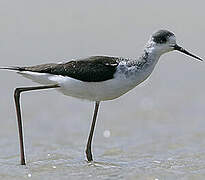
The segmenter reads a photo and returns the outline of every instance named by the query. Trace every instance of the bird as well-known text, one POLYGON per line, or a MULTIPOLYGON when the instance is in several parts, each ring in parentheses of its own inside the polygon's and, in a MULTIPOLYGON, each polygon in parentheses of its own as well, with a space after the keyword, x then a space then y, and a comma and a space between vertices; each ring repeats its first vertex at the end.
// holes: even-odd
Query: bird
POLYGON ((137 58, 127 58, 111 56, 94 56, 72 60, 62 63, 52 63, 30 66, 18 66, 0 67, 0 69, 11 70, 15 71, 19 74, 42 85, 39 86, 15 88, 14 96, 17 118, 18 130, 20 142, 20 155, 21 165, 26 165, 23 130, 22 121, 20 101, 20 96, 22 92, 47 89, 55 89, 65 95, 81 99, 85 99, 95 103, 93 116, 85 152, 88 163, 93 161, 92 148, 92 143, 97 116, 99 108, 101 102, 115 99, 121 96, 137 86, 148 78, 153 71, 160 57, 164 54, 175 50, 192 57, 203 62, 203 59, 189 52, 177 44, 175 34, 168 30, 162 29, 154 32, 150 37, 144 48, 143 53, 137 58))

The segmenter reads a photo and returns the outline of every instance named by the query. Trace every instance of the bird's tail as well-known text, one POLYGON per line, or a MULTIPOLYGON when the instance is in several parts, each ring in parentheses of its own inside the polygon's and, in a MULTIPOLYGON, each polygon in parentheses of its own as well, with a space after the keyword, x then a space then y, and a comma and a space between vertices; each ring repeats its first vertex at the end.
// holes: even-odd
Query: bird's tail
POLYGON ((23 71, 25 69, 23 67, 11 66, 7 67, 0 67, 0 69, 4 70, 8 70, 19 71, 23 71))
POLYGON ((48 84, 57 84, 57 82, 49 79, 49 78, 51 75, 43 73, 38 72, 34 72, 26 69, 26 67, 10 66, 6 67, 0 67, 0 70, 9 70, 14 71, 19 74, 25 77, 26 78, 30 79, 35 82, 38 83, 47 85, 48 84))

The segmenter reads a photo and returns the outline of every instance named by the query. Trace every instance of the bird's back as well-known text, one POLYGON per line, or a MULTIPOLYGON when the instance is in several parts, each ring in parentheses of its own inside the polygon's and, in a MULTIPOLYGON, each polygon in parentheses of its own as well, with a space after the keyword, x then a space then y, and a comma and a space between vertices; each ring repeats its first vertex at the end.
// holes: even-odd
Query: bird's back
POLYGON ((99 82, 107 80, 112 79, 114 74, 116 71, 117 66, 119 62, 119 58, 115 57, 101 56, 92 56, 90 57, 85 59, 75 60, 70 61, 66 63, 54 64, 56 63, 45 64, 27 67, 17 67, 17 70, 21 72, 23 71, 41 73, 47 73, 53 75, 59 75, 72 78, 86 82, 99 82))

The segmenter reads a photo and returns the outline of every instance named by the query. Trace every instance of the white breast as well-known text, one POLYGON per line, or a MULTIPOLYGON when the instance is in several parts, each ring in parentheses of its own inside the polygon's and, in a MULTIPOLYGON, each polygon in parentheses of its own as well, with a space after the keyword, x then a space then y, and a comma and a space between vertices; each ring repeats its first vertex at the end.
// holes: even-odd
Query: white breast
POLYGON ((99 82, 85 82, 68 77, 57 75, 52 75, 45 73, 30 72, 26 71, 18 72, 25 77, 30 79, 35 82, 48 85, 49 84, 59 84, 60 86, 61 87, 57 89, 65 95, 83 99, 91 100, 92 101, 99 101, 110 100, 118 97, 130 90, 130 89, 134 87, 130 87, 128 82, 125 81, 121 78, 120 77, 105 81, 99 82))
POLYGON ((99 82, 85 82, 71 78, 62 76, 53 76, 48 79, 50 79, 55 82, 59 82, 58 83, 61 87, 58 89, 65 95, 93 101, 102 101, 114 99, 122 95, 134 87, 133 85, 131 86, 120 78, 115 78, 110 80, 99 82))

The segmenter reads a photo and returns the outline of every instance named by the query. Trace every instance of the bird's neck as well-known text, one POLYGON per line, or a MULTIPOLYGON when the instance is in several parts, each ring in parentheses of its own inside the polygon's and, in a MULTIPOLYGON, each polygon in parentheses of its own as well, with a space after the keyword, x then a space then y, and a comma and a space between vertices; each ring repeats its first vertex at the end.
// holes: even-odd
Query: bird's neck
POLYGON ((153 70, 154 70, 155 66, 159 60, 160 54, 156 53, 154 49, 146 48, 145 47, 144 51, 140 57, 131 61, 128 66, 132 66, 133 67, 131 71, 128 73, 130 78, 134 80, 132 81, 135 82, 138 84, 142 82, 149 77, 153 70))
POLYGON ((135 66, 139 69, 144 69, 142 70, 151 69, 153 70, 159 59, 161 55, 161 54, 158 53, 155 49, 156 48, 148 47, 150 46, 146 47, 145 48, 143 52, 140 57, 135 60, 135 66))

